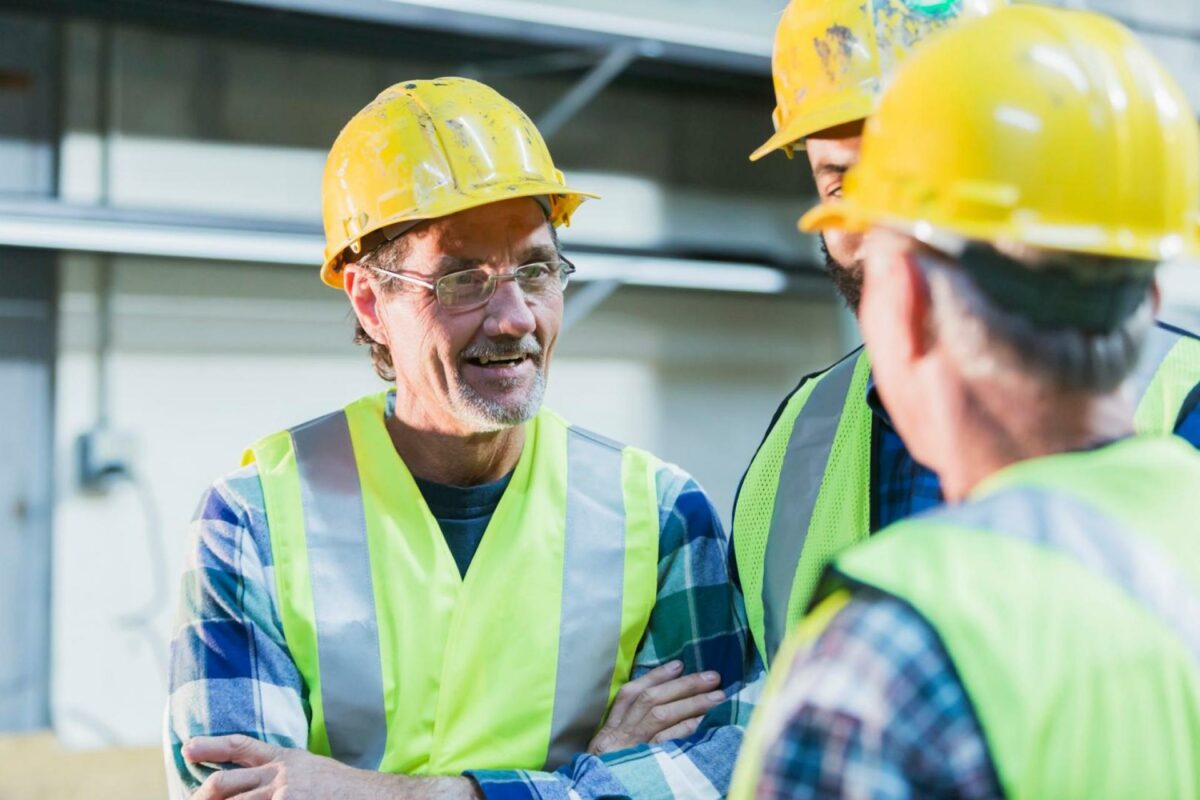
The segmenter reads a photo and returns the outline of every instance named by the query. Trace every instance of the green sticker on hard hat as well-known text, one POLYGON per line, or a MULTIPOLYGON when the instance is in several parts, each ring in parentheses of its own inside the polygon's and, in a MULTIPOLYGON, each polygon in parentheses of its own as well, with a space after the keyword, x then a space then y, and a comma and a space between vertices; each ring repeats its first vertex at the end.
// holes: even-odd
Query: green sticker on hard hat
POLYGON ((910 10, 930 17, 941 18, 956 16, 961 8, 961 0, 901 0, 910 10))

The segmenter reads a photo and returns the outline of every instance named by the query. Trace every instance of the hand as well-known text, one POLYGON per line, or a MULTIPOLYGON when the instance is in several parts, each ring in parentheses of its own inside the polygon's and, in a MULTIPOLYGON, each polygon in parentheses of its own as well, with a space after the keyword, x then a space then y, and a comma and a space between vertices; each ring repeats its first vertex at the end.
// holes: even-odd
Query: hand
POLYGON ((719 689, 720 677, 716 672, 706 672, 678 677, 684 667, 681 661, 671 661, 624 685, 617 694, 605 725, 595 736, 589 746, 588 752, 598 755, 647 743, 657 743, 689 736, 694 733, 706 713, 725 700, 724 692, 719 689))
POLYGON ((466 778, 414 778, 351 768, 334 760, 302 750, 279 747, 242 735, 193 738, 184 745, 183 755, 190 762, 236 763, 244 769, 221 769, 213 773, 193 796, 192 800, 226 800, 234 797, 245 800, 323 800, 336 796, 340 800, 395 798, 407 800, 466 800, 480 797, 473 781, 466 778))

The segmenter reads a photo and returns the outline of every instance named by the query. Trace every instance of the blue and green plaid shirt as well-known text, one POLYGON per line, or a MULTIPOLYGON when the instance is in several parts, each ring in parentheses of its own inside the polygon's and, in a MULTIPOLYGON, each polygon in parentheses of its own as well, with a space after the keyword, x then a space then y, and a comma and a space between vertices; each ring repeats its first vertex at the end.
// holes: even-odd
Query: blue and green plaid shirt
MULTIPOLYGON (((634 661, 634 677, 669 661, 681 658, 687 671, 716 670, 729 699, 708 714, 697 732, 687 739, 600 756, 581 754, 553 773, 522 770, 470 772, 488 798, 715 798, 725 794, 754 698, 761 689, 762 668, 751 645, 741 597, 730 578, 728 540, 710 500, 692 478, 674 466, 664 464, 657 476, 661 531, 656 605, 634 661)), ((252 464, 217 481, 204 496, 191 526, 179 615, 171 647, 170 690, 165 742, 174 796, 193 792, 211 770, 182 760, 181 744, 193 736, 241 733, 287 747, 306 747, 309 723, 307 691, 289 652, 280 621, 263 493, 256 467, 252 464)))
POLYGON ((933 471, 916 461, 893 426, 878 396, 872 376, 869 380, 866 401, 873 413, 871 467, 873 471, 871 482, 871 533, 876 532, 893 523, 941 505, 944 501, 939 479, 933 471))
POLYGON ((936 632, 910 606, 880 593, 863 589, 841 609, 807 652, 790 665, 788 678, 769 709, 782 720, 781 733, 768 745, 756 793, 757 800, 832 800, 836 798, 861 798, 865 800, 910 800, 914 798, 998 799, 1004 797, 971 703, 936 632))

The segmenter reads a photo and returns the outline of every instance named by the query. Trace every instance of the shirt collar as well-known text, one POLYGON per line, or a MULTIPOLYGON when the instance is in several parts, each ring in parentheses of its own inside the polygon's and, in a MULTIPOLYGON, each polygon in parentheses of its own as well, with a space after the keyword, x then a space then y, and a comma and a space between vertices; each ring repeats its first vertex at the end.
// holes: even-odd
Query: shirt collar
POLYGON ((866 391, 866 401, 873 414, 884 424, 891 428, 893 428, 890 418, 880 398, 874 382, 873 371, 868 376, 866 391))

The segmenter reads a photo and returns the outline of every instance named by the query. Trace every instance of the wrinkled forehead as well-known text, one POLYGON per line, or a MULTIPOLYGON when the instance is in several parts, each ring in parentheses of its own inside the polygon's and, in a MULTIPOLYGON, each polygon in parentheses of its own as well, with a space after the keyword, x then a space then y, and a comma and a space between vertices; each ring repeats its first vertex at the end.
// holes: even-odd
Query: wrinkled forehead
POLYGON ((557 260, 558 244, 555 230, 539 205, 529 198, 520 198, 454 215, 426 222, 410 231, 404 237, 408 261, 431 274, 442 274, 484 266, 500 268, 535 262, 552 262, 557 260))
POLYGON ((406 236, 414 246, 449 254, 470 253, 481 257, 494 250, 498 255, 517 249, 547 244, 553 247, 555 240, 553 227, 537 198, 516 198, 479 207, 425 222, 413 228, 406 236))

